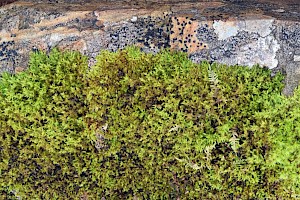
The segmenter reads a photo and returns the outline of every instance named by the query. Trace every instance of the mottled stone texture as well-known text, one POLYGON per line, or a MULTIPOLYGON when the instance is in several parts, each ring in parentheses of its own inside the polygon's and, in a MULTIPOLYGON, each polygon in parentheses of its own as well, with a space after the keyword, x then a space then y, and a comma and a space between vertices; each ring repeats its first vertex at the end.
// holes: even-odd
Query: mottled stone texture
POLYGON ((91 65, 96 55, 103 49, 108 49, 114 51, 121 49, 128 45, 138 45, 144 52, 157 52, 162 48, 169 48, 189 53, 191 59, 196 62, 203 60, 217 61, 231 65, 237 64, 250 66, 257 64, 268 67, 274 71, 283 71, 286 75, 286 86, 284 90, 284 94, 291 94, 300 81, 300 0, 213 0, 175 0, 154 0, 132 1, 108 0, 104 1, 90 0, 86 1, 78 0, 23 0, 0 7, 0 72, 7 71, 13 73, 21 71, 27 67, 29 53, 38 49, 48 51, 52 48, 79 50, 90 58, 91 65))

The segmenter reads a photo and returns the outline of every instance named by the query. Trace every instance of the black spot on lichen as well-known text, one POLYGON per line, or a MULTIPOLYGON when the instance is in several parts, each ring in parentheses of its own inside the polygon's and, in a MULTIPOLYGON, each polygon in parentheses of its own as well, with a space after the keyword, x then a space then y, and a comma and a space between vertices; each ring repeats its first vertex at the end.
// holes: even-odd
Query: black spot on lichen
POLYGON ((171 18, 168 13, 160 17, 153 17, 149 16, 145 17, 140 17, 134 22, 126 24, 116 30, 113 30, 110 35, 110 40, 108 44, 108 49, 115 51, 118 49, 121 49, 129 45, 136 43, 145 51, 155 52, 162 48, 170 48, 170 40, 169 36, 171 32, 172 27, 171 18))
MULTIPOLYGON (((217 36, 214 31, 213 28, 208 28, 210 27, 206 24, 204 24, 200 26, 197 30, 197 37, 198 39, 207 43, 212 43, 213 41, 217 40, 217 36)), ((202 45, 201 43, 200 45, 202 45)))
POLYGON ((164 48, 169 48, 170 46, 170 40, 169 36, 171 32, 171 18, 168 13, 161 17, 151 17, 149 16, 144 18, 140 18, 138 19, 138 23, 135 24, 135 27, 140 30, 139 34, 139 38, 138 42, 143 44, 146 47, 151 48, 154 46, 159 49, 164 48))

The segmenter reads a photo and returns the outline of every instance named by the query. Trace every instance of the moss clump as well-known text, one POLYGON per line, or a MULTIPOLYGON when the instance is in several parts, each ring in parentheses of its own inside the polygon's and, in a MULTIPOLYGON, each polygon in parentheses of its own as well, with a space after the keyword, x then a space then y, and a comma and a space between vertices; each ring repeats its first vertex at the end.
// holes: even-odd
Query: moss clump
POLYGON ((239 198, 243 199, 258 198, 294 198, 300 191, 297 179, 299 175, 299 131, 300 123, 297 104, 300 94, 288 99, 280 95, 283 77, 279 74, 271 78, 270 71, 257 66, 250 69, 245 67, 203 63, 197 65, 188 60, 186 54, 164 50, 156 55, 142 53, 137 48, 131 47, 116 53, 104 51, 97 57, 97 63, 88 71, 87 58, 75 52, 61 52, 54 50, 48 55, 40 52, 32 55, 29 69, 17 75, 4 74, 0 83, 0 108, 3 112, 0 116, 0 170, 0 188, 3 198, 20 195, 30 199, 77 199, 81 196, 97 199, 104 197, 110 199, 129 199, 135 197, 141 199, 216 199, 239 198))

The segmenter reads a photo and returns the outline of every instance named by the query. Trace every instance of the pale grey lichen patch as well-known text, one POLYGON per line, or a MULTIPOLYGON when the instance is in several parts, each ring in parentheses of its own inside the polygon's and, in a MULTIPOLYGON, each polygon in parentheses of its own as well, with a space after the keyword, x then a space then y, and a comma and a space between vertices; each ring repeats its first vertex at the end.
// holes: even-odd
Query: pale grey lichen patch
POLYGON ((63 35, 59 33, 52 33, 51 35, 50 33, 49 44, 50 46, 54 46, 58 44, 58 43, 64 39, 63 35))
POLYGON ((197 54, 190 55, 190 58, 197 63, 203 60, 215 61, 223 63, 230 65, 235 65, 237 64, 247 66, 252 66, 258 64, 262 66, 265 66, 271 69, 278 67, 277 52, 280 48, 280 45, 273 35, 271 34, 265 37, 261 37, 258 33, 250 33, 245 31, 237 32, 237 35, 228 38, 224 40, 217 40, 209 42, 210 49, 201 51, 196 53, 197 54))
MULTIPOLYGON (((202 41, 207 42, 210 48, 206 51, 198 52, 197 56, 201 58, 205 58, 206 60, 222 62, 231 65, 235 65, 235 64, 251 66, 258 64, 272 69, 278 67, 277 52, 280 48, 280 45, 276 39, 272 32, 276 29, 273 18, 259 19, 249 15, 247 18, 239 19, 232 18, 225 21, 220 20, 214 21, 212 26, 213 32, 216 36, 214 40, 208 41, 202 41)), ((200 60, 194 56, 191 55, 191 59, 200 60)), ((196 36, 203 38, 201 33, 196 36)))
POLYGON ((236 20, 231 20, 225 21, 217 20, 219 21, 214 21, 213 26, 214 30, 217 35, 219 40, 224 40, 230 37, 237 35, 237 34, 239 30, 238 21, 236 20))
POLYGON ((137 16, 133 16, 130 21, 132 22, 136 22, 138 18, 137 16))
MULTIPOLYGON (((224 62, 227 64, 233 65, 237 64, 237 62, 236 57, 239 50, 244 46, 248 44, 252 41, 257 41, 259 37, 258 34, 250 34, 244 31, 241 31, 235 36, 229 38, 225 40, 218 40, 216 36, 212 38, 208 37, 202 37, 203 41, 209 43, 207 44, 211 47, 207 50, 202 50, 201 52, 197 52, 197 54, 191 55, 191 59, 192 59, 198 63, 199 62, 204 59, 206 60, 213 61, 224 62)), ((213 31, 208 31, 208 32, 210 36, 212 32, 215 33, 213 31)))
POLYGON ((275 28, 273 25, 274 19, 270 18, 270 19, 255 19, 248 18, 250 19, 246 19, 242 20, 242 19, 223 21, 219 20, 214 22, 213 24, 214 32, 218 35, 218 39, 220 40, 224 40, 237 35, 239 31, 245 31, 251 34, 252 33, 256 33, 260 35, 261 37, 265 37, 269 35, 275 28))
POLYGON ((300 62, 300 55, 294 55, 294 61, 296 62, 300 62))
POLYGON ((271 33, 275 28, 273 25, 274 19, 251 19, 249 20, 245 20, 245 27, 242 29, 250 33, 258 33, 261 37, 265 37, 271 34, 271 33))
POLYGON ((280 49, 280 45, 279 44, 275 38, 271 36, 268 36, 263 38, 261 37, 256 41, 252 41, 246 45, 240 48, 240 50, 237 54, 236 59, 237 57, 237 64, 244 65, 253 65, 258 64, 262 66, 265 66, 271 69, 276 68, 278 64, 278 60, 276 58, 276 52, 280 49))

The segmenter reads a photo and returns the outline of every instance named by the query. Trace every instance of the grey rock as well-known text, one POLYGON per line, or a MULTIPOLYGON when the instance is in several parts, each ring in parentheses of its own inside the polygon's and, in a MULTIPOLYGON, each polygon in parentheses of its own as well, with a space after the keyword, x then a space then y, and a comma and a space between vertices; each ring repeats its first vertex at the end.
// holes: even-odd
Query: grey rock
POLYGON ((78 0, 22 0, 0 7, 0 72, 16 73, 27 67, 30 52, 38 50, 48 51, 53 48, 77 50, 88 56, 90 66, 95 62, 95 58, 101 50, 106 49, 113 51, 124 48, 129 45, 138 45, 144 52, 154 53, 159 52, 163 47, 186 52, 194 62, 200 62, 206 60, 224 63, 231 65, 240 65, 251 66, 258 64, 272 69, 273 73, 280 72, 286 74, 284 94, 291 95, 299 83, 300 77, 298 70, 300 63, 300 2, 296 0, 204 0, 143 0, 139 1, 105 0, 90 0, 86 1, 78 0))

